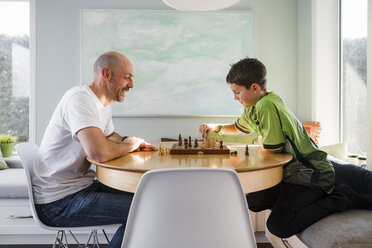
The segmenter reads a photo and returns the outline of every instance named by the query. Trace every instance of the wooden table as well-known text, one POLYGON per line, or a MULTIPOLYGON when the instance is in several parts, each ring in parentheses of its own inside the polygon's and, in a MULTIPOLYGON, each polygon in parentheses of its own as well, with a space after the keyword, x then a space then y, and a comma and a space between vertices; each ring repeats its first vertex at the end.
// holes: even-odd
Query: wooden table
MULTIPOLYGON (((235 156, 229 154, 189 155, 165 155, 159 156, 159 151, 148 151, 134 152, 110 161, 99 163, 87 157, 89 162, 96 165, 96 174, 99 181, 110 187, 130 192, 135 192, 141 176, 147 171, 156 169, 175 168, 205 167, 216 168, 226 168, 235 169, 239 176, 244 192, 247 193, 257 191, 271 187, 279 183, 282 178, 282 166, 288 163, 293 159, 292 155, 285 153, 270 153, 264 150, 257 145, 249 145, 249 156, 245 156, 245 144, 229 143, 224 145, 239 153, 235 156)), ((153 143, 154 146, 171 147, 175 142, 164 142, 162 143, 153 143)))

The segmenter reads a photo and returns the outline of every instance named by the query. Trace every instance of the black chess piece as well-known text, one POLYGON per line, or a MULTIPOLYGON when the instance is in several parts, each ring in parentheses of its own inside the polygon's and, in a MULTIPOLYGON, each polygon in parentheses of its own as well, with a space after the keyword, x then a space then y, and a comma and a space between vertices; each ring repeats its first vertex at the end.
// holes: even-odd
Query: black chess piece
POLYGON ((246 145, 245 150, 245 155, 249 155, 248 145, 246 145))
POLYGON ((221 139, 220 144, 220 149, 223 149, 223 141, 221 139))
POLYGON ((188 139, 190 139, 188 141, 189 147, 192 147, 192 142, 191 137, 190 135, 188 139))
POLYGON ((178 146, 182 146, 182 138, 181 134, 179 134, 178 141, 178 146))
POLYGON ((185 149, 188 149, 188 140, 186 139, 184 139, 184 145, 185 149))
POLYGON ((194 148, 197 148, 198 146, 198 141, 199 140, 195 139, 194 148))
POLYGON ((232 151, 230 154, 234 156, 238 155, 237 154, 237 151, 232 151))

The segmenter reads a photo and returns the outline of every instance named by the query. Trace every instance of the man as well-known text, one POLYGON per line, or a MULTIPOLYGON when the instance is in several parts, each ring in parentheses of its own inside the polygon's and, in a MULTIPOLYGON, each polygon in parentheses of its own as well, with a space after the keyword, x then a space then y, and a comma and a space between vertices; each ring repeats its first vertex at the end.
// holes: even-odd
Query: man
POLYGON ((128 58, 117 52, 108 52, 101 55, 94 64, 94 78, 90 85, 73 87, 63 96, 56 109, 46 130, 39 150, 38 159, 34 167, 35 175, 33 179, 36 208, 41 220, 48 225, 57 226, 80 226, 110 224, 122 224, 115 234, 108 247, 120 247, 122 240, 126 221, 133 195, 132 193, 116 190, 108 187, 95 180, 95 172, 90 169, 90 164, 86 159, 86 155, 98 162, 104 162, 121 156, 136 150, 157 150, 152 145, 137 137, 123 137, 114 132, 114 128, 112 120, 110 102, 123 102, 126 92, 133 87, 133 67, 128 58))

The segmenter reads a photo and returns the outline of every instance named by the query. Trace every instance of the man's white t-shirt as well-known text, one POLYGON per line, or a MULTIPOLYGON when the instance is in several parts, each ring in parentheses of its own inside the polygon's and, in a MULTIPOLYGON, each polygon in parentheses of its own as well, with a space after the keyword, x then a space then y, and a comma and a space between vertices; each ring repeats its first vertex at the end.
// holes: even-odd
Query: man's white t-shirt
POLYGON ((76 133, 80 130, 87 127, 96 127, 100 129, 106 137, 112 134, 114 129, 110 104, 104 107, 89 86, 78 86, 68 90, 59 103, 47 127, 40 147, 37 160, 34 166, 33 184, 35 200, 35 204, 43 204, 52 202, 79 191, 91 185, 95 176, 95 172, 90 169, 91 164, 86 159, 86 155, 81 144, 78 139, 76 133))

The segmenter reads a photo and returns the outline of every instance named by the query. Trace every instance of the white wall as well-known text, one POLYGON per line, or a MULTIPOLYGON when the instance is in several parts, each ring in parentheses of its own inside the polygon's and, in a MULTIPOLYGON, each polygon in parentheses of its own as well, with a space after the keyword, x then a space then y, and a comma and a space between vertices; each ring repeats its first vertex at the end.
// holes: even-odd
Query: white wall
POLYGON ((320 121, 322 129, 319 141, 320 145, 336 144, 339 140, 339 42, 339 27, 338 0, 314 0, 310 1, 306 0, 299 0, 298 9, 299 28, 298 32, 299 42, 299 62, 298 67, 299 71, 298 92, 298 114, 300 119, 310 121, 320 121))
MULTIPOLYGON (((79 45, 79 37, 80 9, 119 9, 142 10, 157 10, 170 9, 159 0, 63 0, 36 0, 35 5, 36 17, 35 21, 36 31, 36 119, 36 142, 40 143, 45 129, 54 110, 59 100, 67 89, 79 84, 79 45)), ((240 4, 230 9, 241 10, 251 10, 254 14, 254 23, 255 56, 267 66, 268 72, 268 89, 280 95, 293 112, 297 113, 297 0, 242 0, 240 4)), ((198 125, 203 122, 219 122, 226 123, 233 122, 236 118, 202 118, 198 117, 178 118, 153 118, 115 117, 114 122, 118 133, 125 135, 134 135, 142 137, 149 141, 159 141, 161 137, 177 137, 179 133, 196 137, 198 133, 198 125)), ((229 91, 226 86, 226 97, 233 97, 229 91)), ((143 104, 152 104, 147 101, 143 104)))

